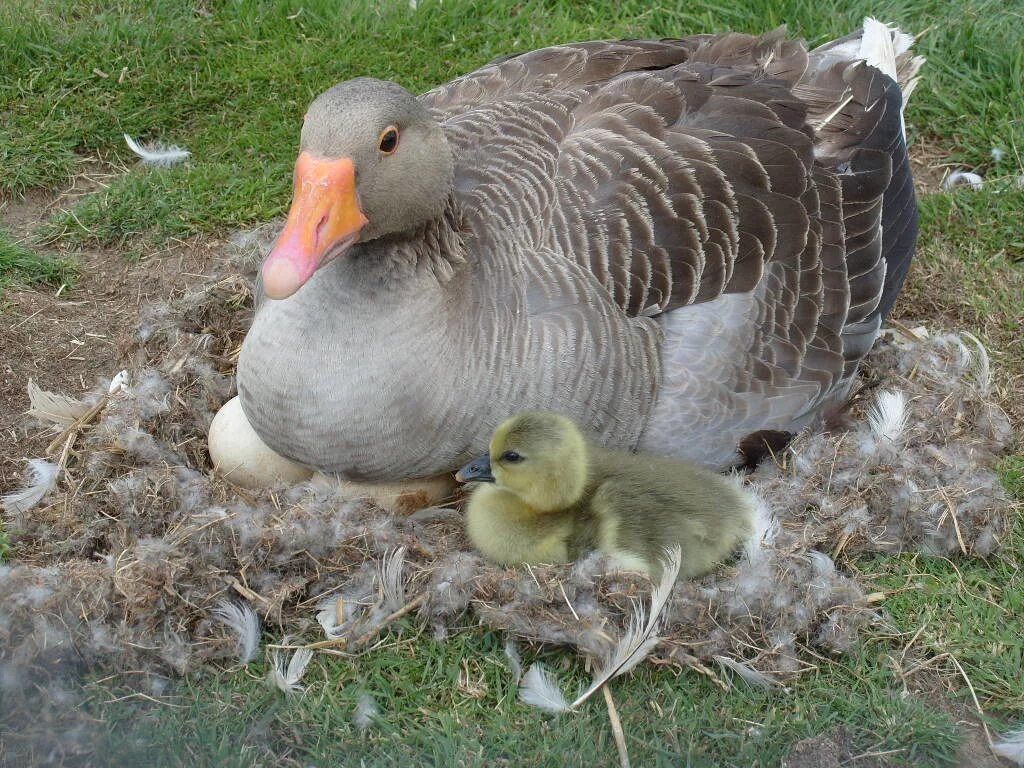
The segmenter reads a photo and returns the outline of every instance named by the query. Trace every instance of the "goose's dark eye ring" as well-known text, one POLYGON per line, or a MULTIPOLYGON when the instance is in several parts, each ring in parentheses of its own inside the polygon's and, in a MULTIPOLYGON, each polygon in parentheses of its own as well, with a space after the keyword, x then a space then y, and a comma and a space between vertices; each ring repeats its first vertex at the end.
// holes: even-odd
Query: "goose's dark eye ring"
POLYGON ((522 461, 523 457, 515 451, 507 451, 501 455, 501 461, 511 463, 517 463, 522 461))
POLYGON ((380 135, 378 141, 378 148, 381 153, 386 156, 394 154, 398 147, 399 139, 399 133, 398 128, 392 125, 385 128, 380 135))

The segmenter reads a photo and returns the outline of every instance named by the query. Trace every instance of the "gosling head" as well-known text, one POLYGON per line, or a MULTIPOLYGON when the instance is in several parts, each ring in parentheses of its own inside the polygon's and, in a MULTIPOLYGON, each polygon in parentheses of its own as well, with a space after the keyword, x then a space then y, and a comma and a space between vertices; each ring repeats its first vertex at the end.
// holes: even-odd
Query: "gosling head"
POLYGON ((584 490, 588 473, 586 440, 574 422, 563 415, 545 412, 519 414, 501 424, 492 437, 489 453, 471 462, 461 469, 455 477, 462 482, 490 482, 519 496, 525 504, 539 512, 553 512, 565 509, 578 501, 584 490))
POLYGON ((453 187, 453 158, 442 128, 416 97, 395 83, 368 78, 358 78, 338 84, 314 99, 305 116, 294 174, 294 194, 286 225, 264 264, 262 274, 264 291, 270 299, 284 299, 299 289, 319 267, 347 252, 358 241, 366 242, 390 234, 412 231, 442 214, 453 187))

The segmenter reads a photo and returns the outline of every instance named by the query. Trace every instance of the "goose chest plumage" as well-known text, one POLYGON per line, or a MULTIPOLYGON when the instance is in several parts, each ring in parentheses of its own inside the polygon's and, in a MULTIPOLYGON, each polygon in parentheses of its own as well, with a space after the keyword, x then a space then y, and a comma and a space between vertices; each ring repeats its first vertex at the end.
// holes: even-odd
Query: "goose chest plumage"
POLYGON ((666 40, 605 41, 558 46, 506 57, 416 98, 396 84, 361 77, 335 86, 314 100, 304 119, 289 220, 263 266, 255 316, 241 352, 237 379, 242 409, 256 432, 273 451, 310 467, 356 481, 395 481, 451 472, 486 448, 496 425, 520 410, 555 410, 576 420, 608 447, 641 448, 719 468, 735 462, 740 440, 761 429, 796 431, 844 403, 857 370, 904 280, 917 238, 917 212, 901 112, 921 61, 908 53, 912 38, 869 19, 861 31, 813 50, 777 31, 758 37, 734 33, 666 40))

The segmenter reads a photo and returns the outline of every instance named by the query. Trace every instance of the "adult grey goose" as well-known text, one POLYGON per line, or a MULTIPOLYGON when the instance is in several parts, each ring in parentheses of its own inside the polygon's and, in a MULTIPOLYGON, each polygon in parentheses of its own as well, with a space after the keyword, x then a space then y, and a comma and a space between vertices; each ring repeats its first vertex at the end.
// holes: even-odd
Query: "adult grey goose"
POLYGON ((305 115, 289 220, 262 268, 257 310, 240 356, 237 381, 243 411, 261 438, 276 452, 308 466, 352 480, 386 482, 450 472, 487 448, 489 435, 508 415, 525 410, 558 410, 577 420, 609 447, 637 447, 719 468, 735 462, 740 439, 760 429, 796 431, 846 400, 860 360, 869 350, 902 285, 915 247, 917 211, 902 122, 902 106, 922 60, 910 56, 910 37, 869 18, 863 30, 810 51, 778 30, 759 37, 736 33, 562 45, 505 57, 416 98, 394 83, 362 78, 341 83, 316 98, 305 115))

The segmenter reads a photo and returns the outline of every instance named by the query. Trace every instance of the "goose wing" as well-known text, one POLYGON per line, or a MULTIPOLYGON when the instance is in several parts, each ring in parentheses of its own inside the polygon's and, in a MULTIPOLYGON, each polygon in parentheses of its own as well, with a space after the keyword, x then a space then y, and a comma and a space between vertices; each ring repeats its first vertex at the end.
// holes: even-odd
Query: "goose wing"
MULTIPOLYGON (((900 85, 891 77, 859 61, 858 35, 811 52, 779 31, 760 37, 732 33, 672 40, 589 43, 544 49, 497 62, 426 94, 423 99, 445 125, 457 155, 456 189, 479 250, 552 251, 575 263, 598 282, 606 300, 628 317, 674 315, 731 293, 752 296, 736 346, 716 351, 732 358, 731 392, 760 394, 774 403, 764 411, 779 428, 816 409, 845 387, 872 341, 904 278, 916 238, 916 209, 902 129, 900 85)), ((736 430, 762 427, 751 414, 736 430)))

